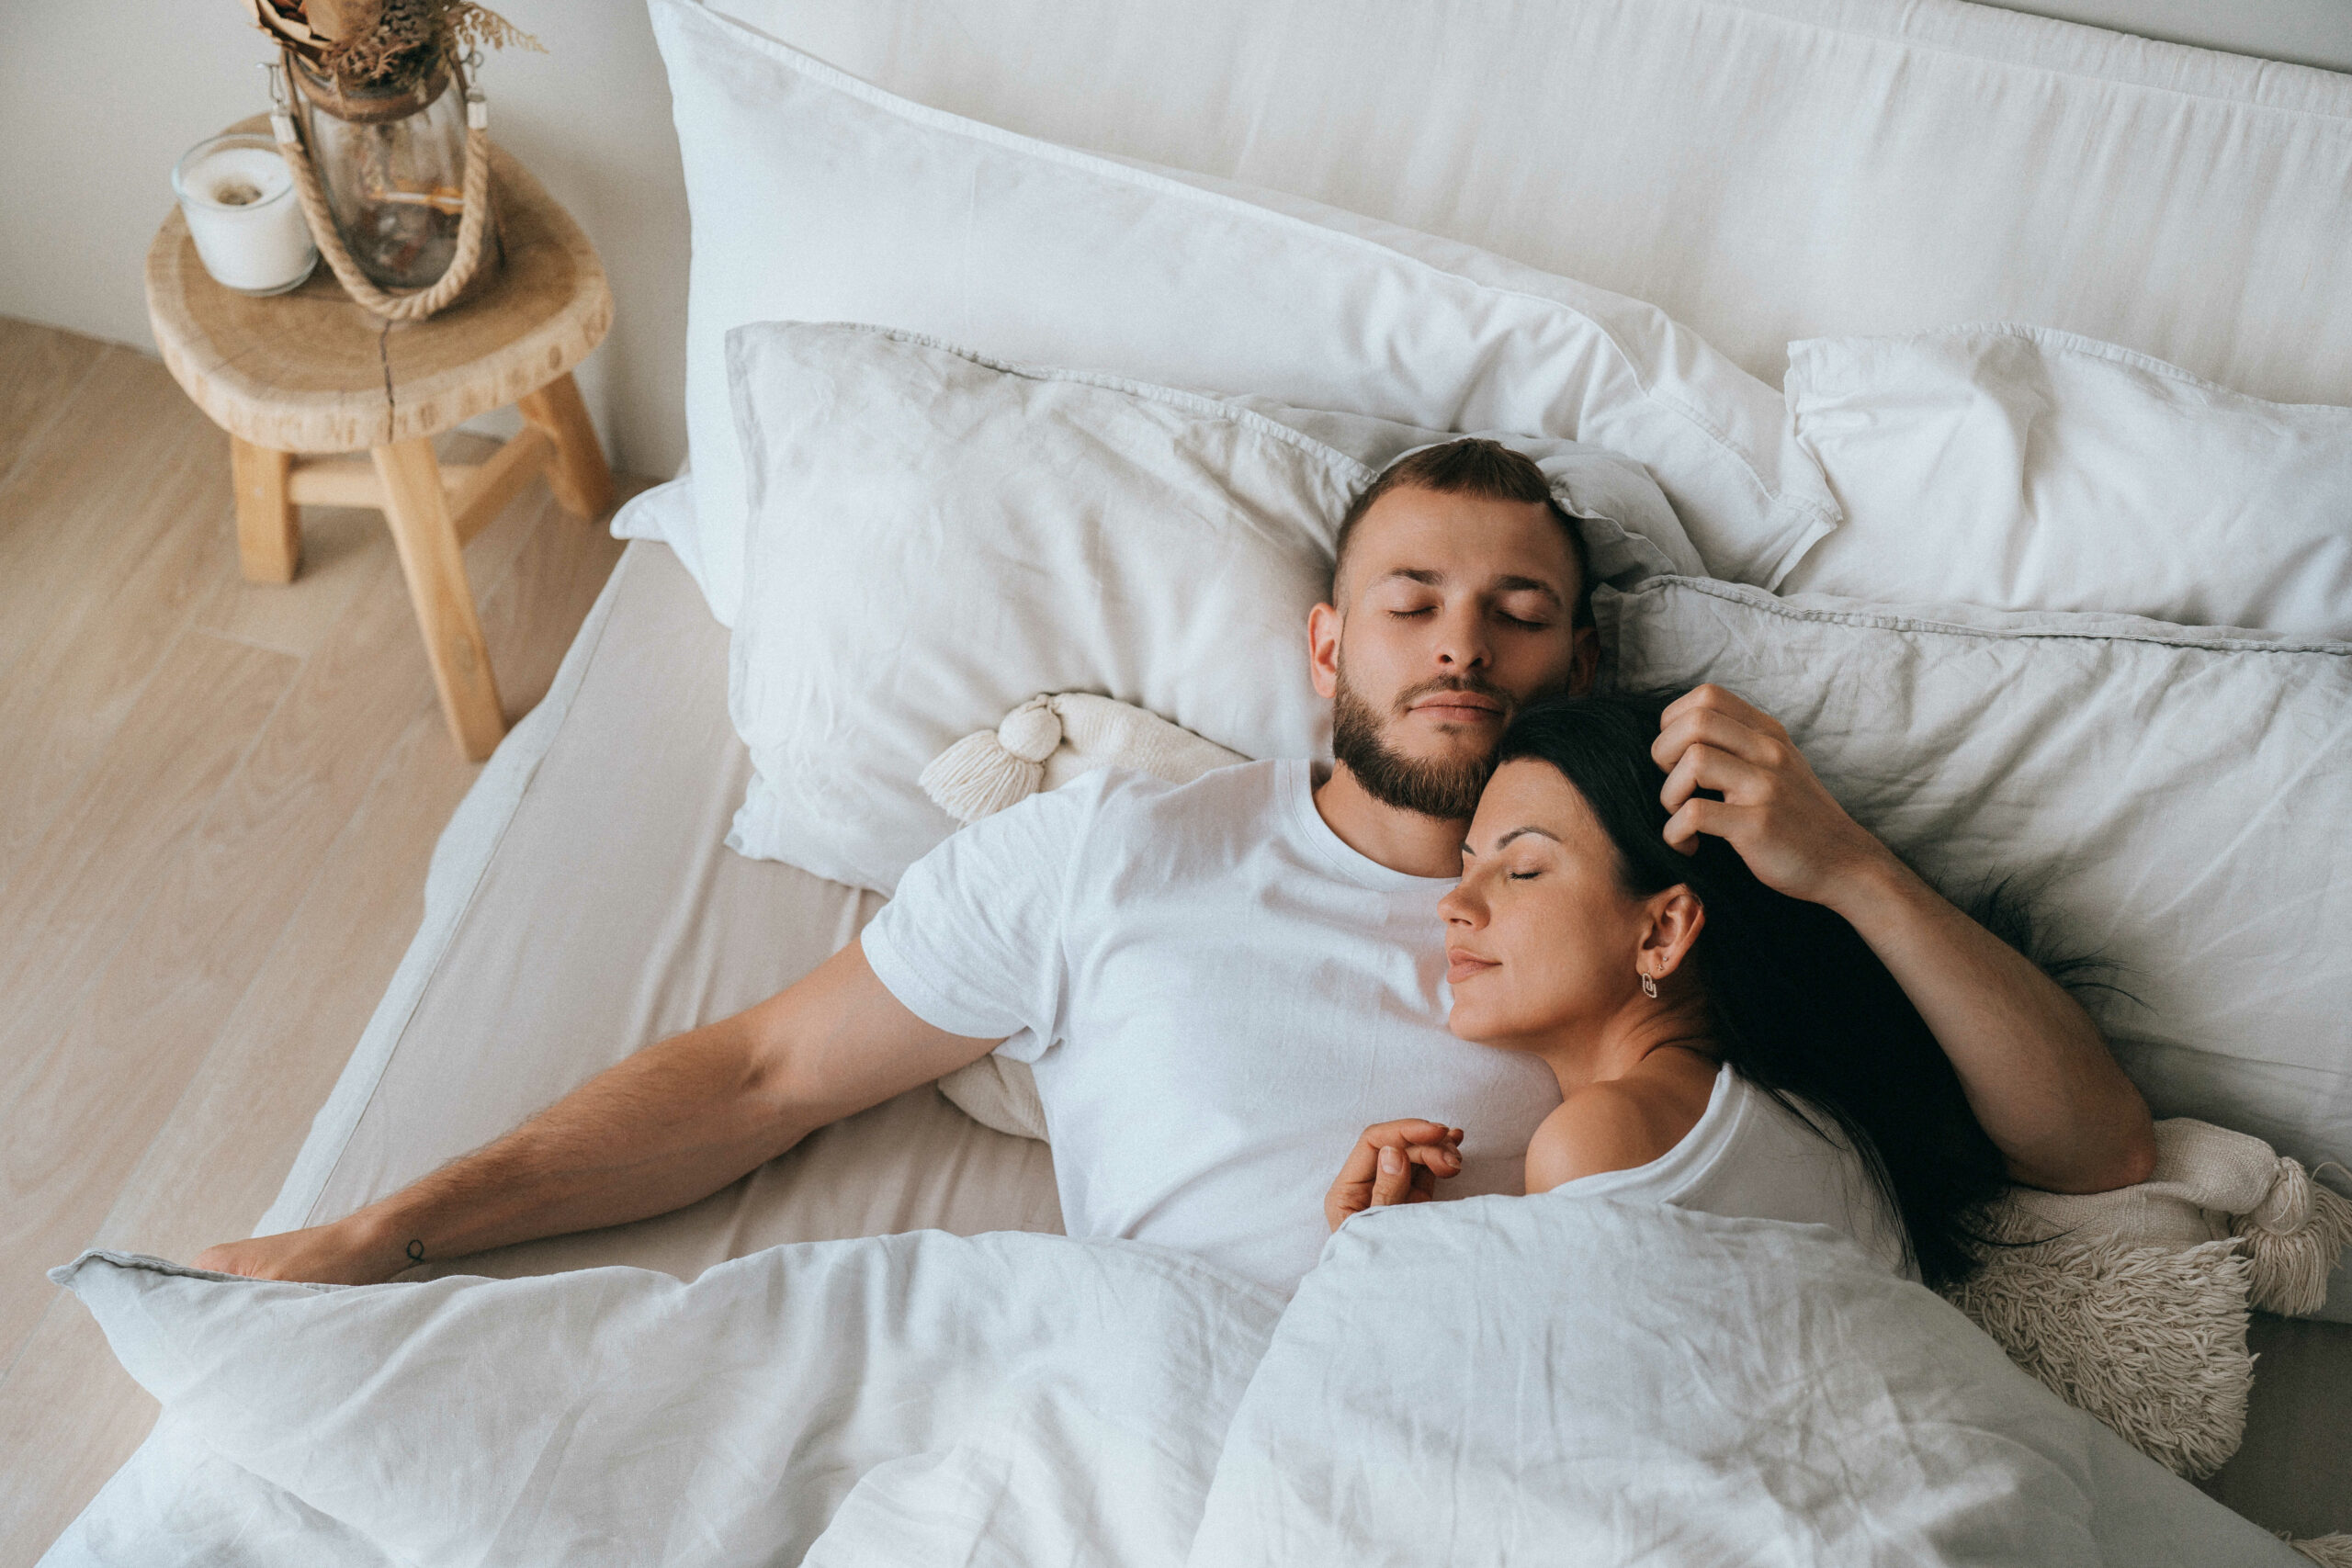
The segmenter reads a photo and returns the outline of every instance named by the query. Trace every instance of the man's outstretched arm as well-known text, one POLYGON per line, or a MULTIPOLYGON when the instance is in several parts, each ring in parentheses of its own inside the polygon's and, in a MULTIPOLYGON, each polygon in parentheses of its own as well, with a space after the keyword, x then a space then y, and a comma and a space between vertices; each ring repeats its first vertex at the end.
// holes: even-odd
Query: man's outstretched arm
POLYGON ((1827 906, 1847 919, 1889 969, 1951 1060, 1973 1109, 2019 1182, 2057 1191, 2093 1192, 2145 1180, 2154 1166, 2149 1111, 2083 1009, 2038 967, 1951 904, 1837 805, 1779 723, 1721 687, 1700 686, 1668 708, 1653 755, 1669 774, 1661 797, 1671 813, 1666 837, 1679 846, 1705 832, 1729 840, 1762 881, 1783 894, 1827 906), (1720 792, 1720 802, 1696 795, 1702 789, 1720 792))
POLYGON ((447 1258, 529 1239, 626 1223, 674 1210, 719 1190, 821 1127, 979 1058, 996 1043, 950 1035, 922 1021, 881 986, 854 942, 791 987, 746 1011, 661 1042, 610 1067, 492 1144, 341 1220, 309 1229, 212 1247, 196 1258, 196 1267, 261 1277, 346 1284, 380 1281, 423 1258, 447 1258))

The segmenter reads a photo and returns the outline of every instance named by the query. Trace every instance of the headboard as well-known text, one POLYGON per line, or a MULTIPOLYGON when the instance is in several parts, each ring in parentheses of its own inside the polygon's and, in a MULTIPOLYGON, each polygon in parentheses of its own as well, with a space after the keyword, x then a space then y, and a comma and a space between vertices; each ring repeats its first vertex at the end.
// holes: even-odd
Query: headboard
POLYGON ((1953 0, 715 0, 719 9, 894 92, 1031 135, 1289 191, 1443 235, 1657 304, 1776 385, 1792 339, 1828 334, 1894 333, 1995 318, 2051 325, 2120 343, 2272 400, 2352 403, 2352 76, 2135 39, 1953 0))

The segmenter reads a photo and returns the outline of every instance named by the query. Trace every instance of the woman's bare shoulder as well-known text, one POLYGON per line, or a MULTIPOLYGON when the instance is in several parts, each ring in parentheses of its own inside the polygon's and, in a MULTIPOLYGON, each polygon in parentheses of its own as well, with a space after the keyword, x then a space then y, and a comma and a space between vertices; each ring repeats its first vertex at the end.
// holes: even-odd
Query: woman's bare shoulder
POLYGON ((1593 1083, 1565 1099, 1536 1130, 1526 1155, 1526 1190, 1532 1194, 1588 1176, 1644 1166, 1669 1153, 1703 1116, 1713 1084, 1715 1066, 1685 1051, 1660 1052, 1626 1076, 1593 1083), (1668 1055, 1682 1058, 1680 1062, 1657 1061, 1668 1055))

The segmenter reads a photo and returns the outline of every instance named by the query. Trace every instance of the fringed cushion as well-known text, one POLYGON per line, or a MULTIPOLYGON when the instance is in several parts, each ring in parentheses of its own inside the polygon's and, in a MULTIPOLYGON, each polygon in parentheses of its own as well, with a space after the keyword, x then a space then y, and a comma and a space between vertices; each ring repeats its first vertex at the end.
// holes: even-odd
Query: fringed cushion
POLYGON ((2352 1234, 2352 1203, 2257 1139, 2187 1118, 2156 1122, 2157 1167, 2150 1182, 2105 1193, 2069 1196, 2016 1188, 1987 1217, 1984 1267, 1949 1296, 2028 1371, 2179 1474, 2200 1479, 2218 1471, 2242 1442, 2255 1364, 2245 1338, 2250 1306, 2296 1316, 2316 1311, 2324 1300, 2326 1280, 2352 1234))
POLYGON ((2020 1257, 1996 1257, 1949 1297, 2002 1346, 2020 1367, 2176 1472, 2197 1480, 2217 1472, 2243 1442, 2254 1370, 2247 1344, 2248 1262, 2234 1238, 2188 1247, 2043 1245, 2020 1257))

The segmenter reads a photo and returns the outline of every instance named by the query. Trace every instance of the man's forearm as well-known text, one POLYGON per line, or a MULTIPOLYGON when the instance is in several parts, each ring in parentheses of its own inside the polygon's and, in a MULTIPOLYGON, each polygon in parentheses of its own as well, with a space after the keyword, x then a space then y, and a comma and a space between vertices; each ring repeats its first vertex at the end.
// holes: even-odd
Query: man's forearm
POLYGON ((335 1224, 322 1242, 345 1254, 351 1276, 382 1280, 421 1259, 450 1258, 537 1237, 611 1225, 665 1213, 714 1192, 799 1141, 814 1125, 800 1125, 752 1081, 739 1017, 675 1036, 633 1055, 493 1143, 335 1224))
POLYGON ((1892 854, 1843 883, 1832 903, 1886 964, 1950 1056, 1979 1121, 2003 1152, 2017 1180, 2054 1190, 2096 1192, 2145 1179, 2154 1165, 2154 1147, 2148 1109, 2082 1008, 2038 967, 1951 904, 1892 854))
POLYGON ((496 1142, 345 1218, 322 1226, 212 1247, 196 1258, 198 1267, 262 1277, 348 1283, 381 1281, 415 1261, 451 1258, 538 1237, 616 1224, 666 1213, 707 1196, 794 1145, 810 1132, 975 1061, 996 1042, 952 1035, 923 1022, 884 987, 854 942, 791 987, 744 1012, 651 1045, 601 1074, 496 1142))

